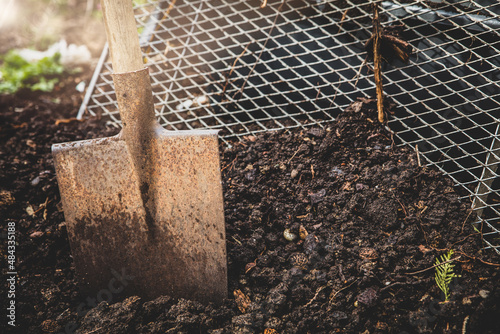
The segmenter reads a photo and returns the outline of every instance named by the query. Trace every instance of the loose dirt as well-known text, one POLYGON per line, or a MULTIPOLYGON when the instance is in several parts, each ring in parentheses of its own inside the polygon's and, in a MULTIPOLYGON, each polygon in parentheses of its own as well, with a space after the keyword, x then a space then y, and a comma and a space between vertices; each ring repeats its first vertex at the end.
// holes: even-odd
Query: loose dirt
MULTIPOLYGON (((2 270, 7 260, 7 222, 16 223, 16 333, 369 333, 463 333, 496 333, 500 325, 498 275, 498 257, 492 251, 482 251, 481 236, 471 226, 470 203, 460 202, 451 181, 434 169, 419 166, 414 151, 393 145, 391 134, 378 124, 374 100, 358 100, 325 129, 292 130, 251 136, 229 148, 221 147, 227 238, 230 298, 220 307, 164 296, 150 302, 133 296, 120 301, 121 296, 105 292, 97 296, 84 296, 78 291, 50 149, 52 143, 114 135, 118 130, 105 127, 105 120, 94 118, 78 121, 74 120, 82 96, 73 89, 78 81, 90 77, 90 70, 84 76, 69 76, 53 95, 26 93, 0 97, 0 215, 2 219, 2 270), (434 280, 436 257, 454 249, 454 272, 458 275, 450 285, 451 299, 446 303, 434 280)), ((0 290, 3 314, 7 309, 7 285, 4 280, 0 290)), ((4 313, 0 325, 0 331, 11 330, 4 313)))

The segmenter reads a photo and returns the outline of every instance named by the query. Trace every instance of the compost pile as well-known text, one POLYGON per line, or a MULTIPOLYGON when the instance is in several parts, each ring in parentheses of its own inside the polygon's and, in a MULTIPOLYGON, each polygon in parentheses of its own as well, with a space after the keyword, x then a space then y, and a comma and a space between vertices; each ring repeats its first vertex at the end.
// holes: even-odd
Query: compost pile
MULTIPOLYGON (((419 166, 415 151, 393 145, 390 133, 378 124, 374 101, 364 98, 354 103, 326 128, 297 129, 251 136, 229 148, 221 147, 226 223, 230 298, 222 305, 203 305, 196 302, 164 296, 150 302, 133 296, 126 299, 113 295, 109 303, 92 296, 81 295, 78 291, 50 149, 52 143, 107 136, 117 133, 116 129, 106 128, 104 120, 93 118, 82 121, 73 120, 82 96, 73 93, 78 78, 69 76, 52 95, 21 92, 15 96, 0 96, 0 215, 2 219, 2 261, 6 263, 6 222, 15 222, 17 233, 16 332, 27 333, 369 333, 461 333, 495 333, 500 325, 498 274, 498 258, 493 251, 481 251, 481 236, 470 225, 469 203, 460 203, 452 182, 435 170, 419 166), (434 279, 436 258, 454 249, 455 278, 450 286, 450 300, 446 302, 434 279)), ((6 284, 1 284, 2 310, 6 308, 6 284)), ((1 332, 12 331, 2 314, 1 332)))

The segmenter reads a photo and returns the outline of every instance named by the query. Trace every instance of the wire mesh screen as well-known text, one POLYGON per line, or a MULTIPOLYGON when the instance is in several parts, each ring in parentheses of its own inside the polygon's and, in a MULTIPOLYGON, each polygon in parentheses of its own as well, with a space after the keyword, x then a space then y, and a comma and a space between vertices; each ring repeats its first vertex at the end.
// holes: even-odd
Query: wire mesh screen
MULTIPOLYGON (((200 128, 221 129, 221 137, 227 144, 256 132, 296 127, 326 126, 347 106, 361 97, 375 97, 375 85, 365 46, 372 33, 372 1, 364 0, 189 0, 143 1, 135 8, 143 53, 151 74, 157 116, 165 129, 176 130, 200 128)), ((500 3, 482 0, 387 1, 379 3, 383 29, 397 32, 398 38, 409 43, 413 50, 408 62, 397 60, 383 64, 384 92, 396 105, 395 114, 390 116, 388 125, 401 143, 416 147, 429 164, 435 165, 466 190, 478 213, 477 229, 483 233, 486 248, 494 248, 500 255, 500 181, 497 170, 500 158, 500 3)), ((119 126, 120 122, 112 84, 111 69, 105 48, 78 117, 85 112, 107 116, 111 124, 119 126)))

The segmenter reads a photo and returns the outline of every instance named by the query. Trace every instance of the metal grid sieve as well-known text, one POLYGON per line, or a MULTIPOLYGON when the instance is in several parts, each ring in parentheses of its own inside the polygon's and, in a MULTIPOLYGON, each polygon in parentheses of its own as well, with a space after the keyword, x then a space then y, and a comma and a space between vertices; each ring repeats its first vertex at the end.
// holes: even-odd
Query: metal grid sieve
MULTIPOLYGON (((135 8, 144 55, 151 74, 157 115, 162 125, 169 130, 204 128, 220 128, 222 140, 226 143, 263 131, 297 127, 324 126, 359 97, 375 96, 374 77, 367 64, 364 43, 371 37, 372 1, 326 0, 192 0, 144 1, 135 8)), ((468 192, 464 198, 471 198, 480 219, 474 224, 484 235, 485 248, 491 248, 500 254, 500 181, 497 170, 500 159, 500 19, 500 4, 482 0, 385 1, 381 3, 382 26, 402 25, 401 38, 410 43, 414 50, 408 63, 397 61, 383 65, 384 91, 397 107, 388 124, 401 144, 417 147, 428 164, 436 166, 468 192)), ((105 48, 78 116, 101 114, 109 118, 109 123, 119 127, 120 122, 112 84, 111 68, 105 48)))

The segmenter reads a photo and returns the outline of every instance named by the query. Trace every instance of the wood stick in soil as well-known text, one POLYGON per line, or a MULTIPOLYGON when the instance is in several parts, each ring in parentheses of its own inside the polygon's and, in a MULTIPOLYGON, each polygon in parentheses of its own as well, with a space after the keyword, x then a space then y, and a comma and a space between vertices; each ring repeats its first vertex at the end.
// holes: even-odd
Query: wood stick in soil
POLYGON ((374 76, 376 87, 378 117, 380 123, 384 123, 384 98, 382 76, 382 72, 381 68, 382 58, 380 54, 381 29, 380 25, 379 12, 379 3, 378 1, 374 3, 373 30, 373 46, 374 68, 374 76))

